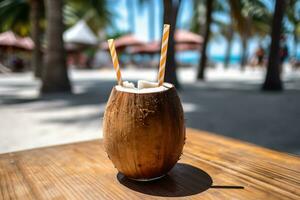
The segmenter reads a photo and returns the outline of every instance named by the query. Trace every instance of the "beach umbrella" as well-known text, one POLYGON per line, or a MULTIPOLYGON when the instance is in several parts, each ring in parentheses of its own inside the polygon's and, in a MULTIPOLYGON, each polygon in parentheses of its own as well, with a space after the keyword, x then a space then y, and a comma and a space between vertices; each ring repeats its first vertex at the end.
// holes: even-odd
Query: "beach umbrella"
POLYGON ((196 51, 200 50, 201 46, 200 44, 186 43, 177 43, 175 46, 175 50, 180 52, 181 51, 196 51))
POLYGON ((155 54, 160 52, 160 41, 152 41, 154 42, 147 43, 141 44, 143 45, 135 46, 130 48, 129 52, 133 54, 155 54))
POLYGON ((12 47, 16 46, 18 40, 16 35, 11 31, 6 31, 8 32, 4 32, 0 34, 0 46, 3 47, 12 47))
MULTIPOLYGON (((115 39, 114 41, 115 43, 115 48, 118 50, 123 50, 128 47, 131 47, 143 45, 145 44, 145 42, 139 39, 139 38, 132 34, 129 34, 125 35, 115 39)), ((104 42, 100 44, 100 48, 104 50, 109 50, 107 41, 104 42)))
MULTIPOLYGON (((149 42, 147 43, 142 41, 135 36, 131 34, 130 34, 122 36, 116 39, 115 40, 115 47, 119 50, 123 50, 128 47, 128 52, 132 54, 155 54, 160 52, 160 45, 161 47, 160 41, 155 41, 149 42)), ((203 38, 199 35, 186 30, 185 30, 180 29, 175 31, 175 35, 174 37, 176 45, 175 46, 175 50, 178 51, 192 51, 199 50, 203 42, 203 38)), ((102 49, 107 50, 108 48, 107 42, 104 42, 100 45, 102 49)))
POLYGON ((196 34, 192 32, 185 30, 180 29, 175 31, 174 39, 177 44, 182 44, 180 43, 189 44, 197 44, 201 45, 203 42, 203 37, 198 34, 196 34))
POLYGON ((98 39, 97 37, 92 31, 89 27, 84 20, 81 20, 78 22, 73 26, 64 32, 63 37, 65 43, 72 43, 80 45, 85 45, 90 46, 97 45, 98 43, 98 39))
POLYGON ((0 47, 5 48, 14 48, 26 50, 31 50, 34 48, 34 44, 31 38, 27 37, 23 38, 19 37, 16 35, 11 31, 7 31, 0 34, 0 47))
MULTIPOLYGON (((146 43, 142 45, 131 47, 129 53, 136 54, 155 54, 160 52, 160 41, 152 41, 154 42, 146 43)), ((179 42, 179 44, 176 40, 175 49, 177 51, 197 51, 200 49, 201 45, 200 43, 185 42, 187 43, 179 42)))
POLYGON ((34 46, 34 44, 33 40, 29 37, 24 37, 26 38, 19 38, 18 41, 18 46, 21 48, 28 50, 33 50, 34 46))

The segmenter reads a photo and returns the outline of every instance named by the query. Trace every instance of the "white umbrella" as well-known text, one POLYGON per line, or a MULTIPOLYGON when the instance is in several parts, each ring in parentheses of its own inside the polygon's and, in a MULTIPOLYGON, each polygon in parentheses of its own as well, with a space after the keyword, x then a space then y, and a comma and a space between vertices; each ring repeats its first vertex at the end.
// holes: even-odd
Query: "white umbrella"
POLYGON ((89 27, 84 20, 81 20, 72 27, 65 31, 63 36, 65 44, 66 43, 73 43, 87 45, 94 45, 98 44, 98 39, 96 36, 89 27))

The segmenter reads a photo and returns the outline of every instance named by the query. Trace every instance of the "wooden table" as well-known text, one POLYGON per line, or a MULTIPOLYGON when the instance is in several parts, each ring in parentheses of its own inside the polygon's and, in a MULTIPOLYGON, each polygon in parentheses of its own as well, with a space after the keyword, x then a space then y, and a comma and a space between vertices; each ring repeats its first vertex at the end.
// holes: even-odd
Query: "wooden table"
POLYGON ((148 183, 135 182, 127 179, 117 172, 107 157, 100 140, 50 147, 0 155, 0 199, 35 199, 39 200, 46 199, 143 199, 185 198, 190 199, 263 199, 300 199, 300 158, 259 147, 253 145, 204 132, 188 129, 187 134, 187 140, 181 160, 166 177, 160 180, 148 183))

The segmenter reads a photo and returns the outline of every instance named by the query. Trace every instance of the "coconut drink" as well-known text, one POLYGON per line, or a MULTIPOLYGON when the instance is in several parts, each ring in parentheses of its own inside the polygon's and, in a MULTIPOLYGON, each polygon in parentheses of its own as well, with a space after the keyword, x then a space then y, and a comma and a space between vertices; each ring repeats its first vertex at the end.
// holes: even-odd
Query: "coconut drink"
POLYGON ((113 40, 108 41, 113 63, 116 73, 118 81, 118 85, 114 86, 109 97, 104 115, 103 123, 104 145, 106 151, 110 159, 119 172, 132 179, 137 180, 151 180, 159 178, 163 176, 174 166, 181 156, 185 140, 185 129, 183 111, 179 97, 174 86, 169 83, 164 83, 164 78, 166 59, 169 30, 169 25, 165 25, 163 34, 161 56, 158 77, 158 82, 150 82, 142 80, 138 81, 137 87, 132 83, 122 81, 120 69, 113 40))
POLYGON ((138 89, 122 86, 115 86, 112 90, 111 94, 109 98, 104 116, 103 128, 105 149, 109 157, 119 172, 132 179, 145 180, 150 180, 165 175, 176 163, 180 158, 183 148, 185 137, 185 130, 183 112, 180 100, 173 85, 166 83, 158 87, 150 87, 155 84, 149 84, 145 87, 145 82, 139 80, 138 89))

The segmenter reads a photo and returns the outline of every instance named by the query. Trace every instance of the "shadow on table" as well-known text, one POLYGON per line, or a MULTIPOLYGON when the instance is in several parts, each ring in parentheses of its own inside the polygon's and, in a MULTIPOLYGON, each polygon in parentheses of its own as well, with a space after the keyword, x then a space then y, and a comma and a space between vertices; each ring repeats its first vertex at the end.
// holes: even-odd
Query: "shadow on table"
POLYGON ((211 177, 204 171, 200 169, 190 165, 181 163, 178 163, 166 176, 158 180, 147 182, 140 182, 128 179, 120 173, 118 173, 117 178, 120 183, 125 186, 131 189, 142 193, 156 196, 173 197, 177 197, 188 196, 196 194, 203 192, 211 187, 213 182, 211 177))

